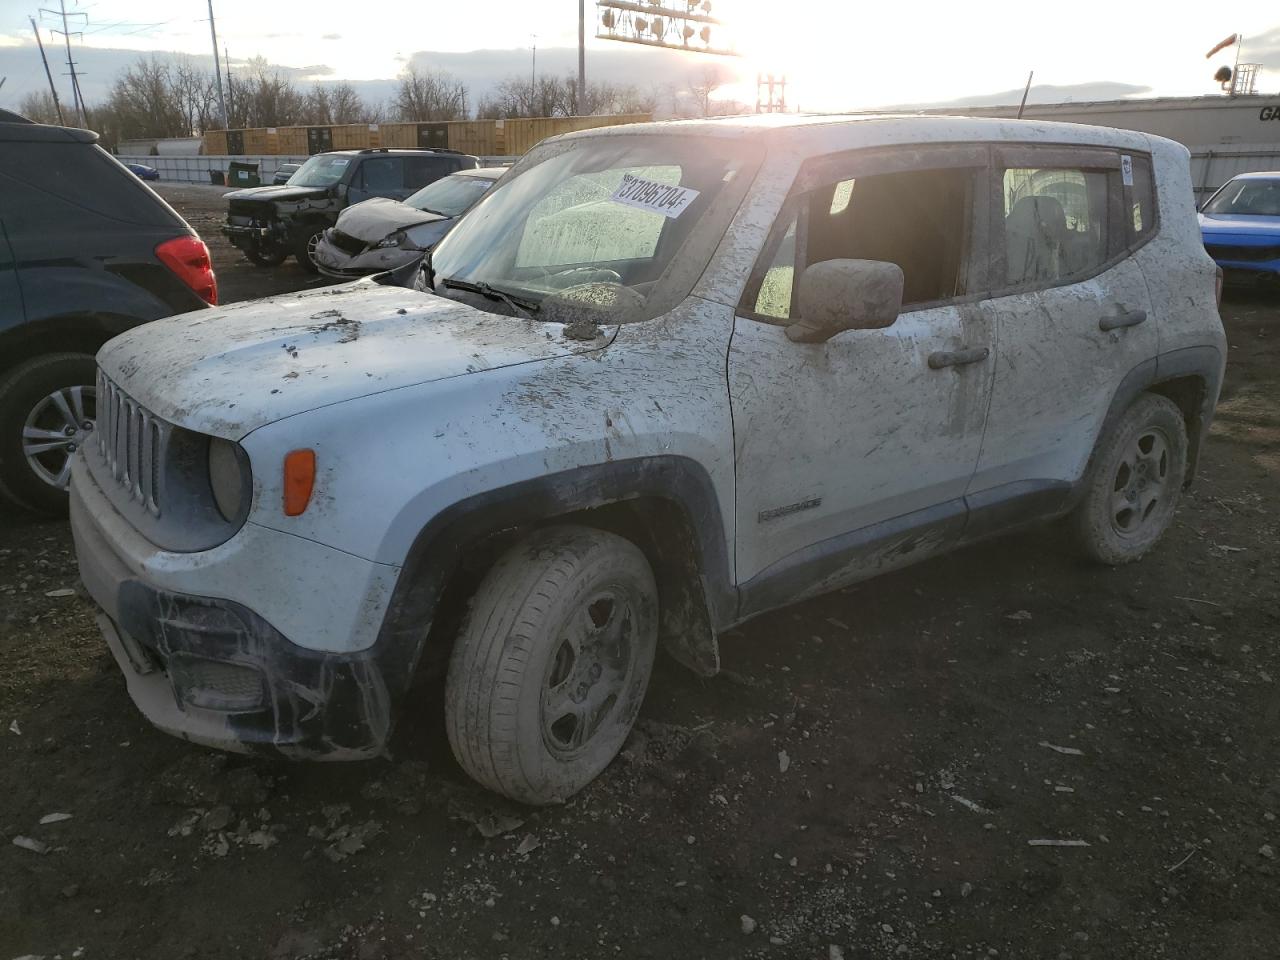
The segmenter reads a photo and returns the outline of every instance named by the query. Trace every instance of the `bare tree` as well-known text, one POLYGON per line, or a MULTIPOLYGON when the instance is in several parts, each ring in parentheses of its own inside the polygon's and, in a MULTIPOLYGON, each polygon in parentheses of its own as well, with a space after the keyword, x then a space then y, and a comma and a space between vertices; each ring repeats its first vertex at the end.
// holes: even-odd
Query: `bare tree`
POLYGON ((343 81, 329 87, 329 106, 332 123, 341 124, 368 122, 377 122, 380 117, 375 115, 373 110, 366 104, 349 83, 343 81))
POLYGON ((698 111, 698 116, 707 117, 713 115, 713 94, 727 82, 728 78, 725 72, 717 65, 709 64, 690 76, 687 88, 698 111))
POLYGON ((303 122, 307 107, 307 99, 280 70, 272 68, 263 57, 253 57, 235 76, 233 82, 234 93, 230 127, 235 128, 297 125, 303 122))
POLYGON ((499 83, 493 92, 481 101, 477 109, 477 117, 489 119, 574 116, 602 114, 653 112, 657 97, 644 95, 634 86, 597 83, 587 85, 585 102, 578 103, 576 74, 560 78, 545 76, 534 79, 518 75, 509 76, 499 83))
POLYGON ((59 124, 57 106, 52 96, 48 91, 42 90, 29 93, 22 97, 18 106, 18 113, 38 123, 53 124, 59 124))
POLYGON ((462 82, 447 72, 436 70, 419 71, 416 67, 410 66, 400 74, 394 101, 395 108, 400 118, 406 121, 443 121, 468 118, 467 101, 467 90, 462 82))

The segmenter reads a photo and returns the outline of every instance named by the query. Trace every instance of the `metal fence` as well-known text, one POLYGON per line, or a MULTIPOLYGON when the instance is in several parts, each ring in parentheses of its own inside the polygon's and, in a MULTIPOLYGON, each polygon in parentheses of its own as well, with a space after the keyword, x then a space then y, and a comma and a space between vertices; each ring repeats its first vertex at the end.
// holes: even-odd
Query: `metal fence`
POLYGON ((1223 184, 1236 175, 1247 172, 1280 171, 1280 146, 1273 144, 1237 144, 1191 148, 1191 171, 1197 203, 1203 202, 1223 184))
MULTIPOLYGON (((193 183, 207 184, 211 182, 209 171, 226 172, 231 161, 259 163, 259 176, 262 184, 270 184, 273 176, 281 163, 304 163, 309 157, 305 155, 300 156, 280 155, 165 157, 153 156, 131 156, 121 155, 116 158, 123 163, 135 162, 158 169, 162 182, 193 183)), ((505 156, 479 157, 482 166, 508 166, 518 158, 505 156)))
POLYGON ((133 162, 150 166, 158 170, 162 181, 210 184, 210 171, 226 172, 231 161, 259 163, 259 175, 263 183, 269 184, 280 163, 304 163, 308 156, 265 155, 228 157, 221 156, 160 157, 156 156, 129 156, 121 155, 116 158, 124 163, 133 162))

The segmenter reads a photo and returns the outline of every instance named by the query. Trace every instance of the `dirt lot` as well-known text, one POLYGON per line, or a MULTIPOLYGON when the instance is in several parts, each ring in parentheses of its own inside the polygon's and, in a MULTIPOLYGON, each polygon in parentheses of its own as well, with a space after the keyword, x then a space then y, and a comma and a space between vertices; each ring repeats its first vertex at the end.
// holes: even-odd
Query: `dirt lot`
MULTIPOLYGON (((450 757, 436 701, 423 700, 396 734, 392 758, 358 765, 298 765, 224 756, 159 735, 139 717, 81 599, 66 524, 0 514, 0 960, 26 955, 102 958, 747 958, 1273 958, 1280 954, 1280 649, 1280 311, 1276 297, 1236 296, 1224 309, 1231 346, 1226 392, 1198 480, 1164 545, 1142 564, 1114 571, 1083 565, 1065 552, 1054 528, 1017 535, 761 618, 724 640, 725 673, 708 682, 661 663, 637 733, 622 759, 570 805, 536 812, 506 804, 469 785, 450 757), (19 835, 49 847, 43 854, 9 843, 19 835)), ((295 265, 260 272, 217 241, 217 190, 166 190, 213 246, 225 301, 310 283, 295 265)))

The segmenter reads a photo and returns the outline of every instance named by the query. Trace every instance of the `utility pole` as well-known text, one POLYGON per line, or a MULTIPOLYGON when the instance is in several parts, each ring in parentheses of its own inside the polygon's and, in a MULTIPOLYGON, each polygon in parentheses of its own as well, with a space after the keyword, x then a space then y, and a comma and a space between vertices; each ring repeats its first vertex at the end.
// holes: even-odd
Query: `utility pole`
POLYGON ((65 124, 61 106, 43 45, 34 17, 29 17, 35 35, 49 85, 50 90, 55 106, 60 126, 65 124))
POLYGON ((228 125, 227 107, 224 93, 217 41, 215 20, 213 11, 212 0, 208 0, 209 18, 216 77, 221 119, 223 129, 227 129, 228 125))
MULTIPOLYGON (((85 109, 80 90, 70 45, 70 38, 72 33, 68 28, 68 17, 83 17, 87 20, 87 14, 79 12, 68 14, 65 8, 65 0, 60 0, 60 6, 58 10, 40 8, 39 12, 61 17, 62 23, 62 30, 53 29, 52 32, 62 34, 65 42, 67 57, 67 62, 70 74, 73 94, 73 102, 77 110, 79 122, 82 126, 87 122, 85 109)), ((77 31, 77 35, 83 35, 77 31)))
POLYGON ((577 112, 580 116, 585 108, 586 96, 585 61, 585 0, 579 0, 578 59, 577 100, 577 112))
MULTIPOLYGON (((228 51, 224 44, 223 57, 223 66, 225 70, 226 78, 226 90, 228 109, 233 113, 235 109, 232 76, 230 70, 230 60, 228 51)), ((230 114, 224 117, 226 128, 230 129, 230 114)))
POLYGON ((532 49, 531 72, 531 79, 529 95, 529 116, 534 116, 536 96, 536 34, 532 34, 532 49))

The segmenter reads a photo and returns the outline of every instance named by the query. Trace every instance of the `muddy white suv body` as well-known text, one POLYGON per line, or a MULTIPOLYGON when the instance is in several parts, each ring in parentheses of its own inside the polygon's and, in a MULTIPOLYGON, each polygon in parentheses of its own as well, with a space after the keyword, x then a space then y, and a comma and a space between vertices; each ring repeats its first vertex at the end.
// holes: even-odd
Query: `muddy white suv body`
POLYGON ((533 803, 565 797, 600 772, 623 741, 641 702, 656 641, 704 675, 718 670, 717 633, 759 613, 1026 523, 1068 515, 1086 550, 1107 563, 1134 559, 1156 542, 1192 469, 1218 394, 1226 348, 1215 302, 1215 267, 1200 243, 1185 147, 1140 133, 1062 124, 934 117, 760 118, 610 128, 562 137, 539 145, 437 248, 427 276, 438 295, 367 281, 159 321, 112 340, 99 354, 100 441, 85 448, 73 474, 72 521, 82 575, 135 702, 158 727, 200 743, 332 760, 379 754, 421 665, 449 660, 448 728, 458 759, 484 784, 533 803))

